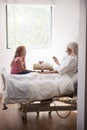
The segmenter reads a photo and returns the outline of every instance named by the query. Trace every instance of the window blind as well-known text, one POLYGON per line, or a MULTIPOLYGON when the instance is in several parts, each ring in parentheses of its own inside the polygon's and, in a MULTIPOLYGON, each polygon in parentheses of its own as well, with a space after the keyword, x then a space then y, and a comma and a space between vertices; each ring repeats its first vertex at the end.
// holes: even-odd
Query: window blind
POLYGON ((5 0, 3 1, 7 4, 49 4, 54 5, 56 0, 5 0))

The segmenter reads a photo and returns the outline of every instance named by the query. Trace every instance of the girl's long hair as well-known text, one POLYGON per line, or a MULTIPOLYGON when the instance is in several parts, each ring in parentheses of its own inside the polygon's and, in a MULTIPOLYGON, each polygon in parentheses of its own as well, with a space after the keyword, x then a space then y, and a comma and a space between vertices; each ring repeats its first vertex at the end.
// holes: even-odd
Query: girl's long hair
POLYGON ((16 57, 20 57, 22 53, 23 49, 25 49, 25 47, 23 46, 18 46, 16 49, 13 60, 12 61, 10 65, 11 66, 13 64, 14 60, 16 57))

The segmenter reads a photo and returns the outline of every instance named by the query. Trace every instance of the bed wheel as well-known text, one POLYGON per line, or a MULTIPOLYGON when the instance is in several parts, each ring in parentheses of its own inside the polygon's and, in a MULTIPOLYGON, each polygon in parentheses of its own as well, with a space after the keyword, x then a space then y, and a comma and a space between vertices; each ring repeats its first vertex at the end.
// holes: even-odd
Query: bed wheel
POLYGON ((37 118, 39 116, 39 112, 37 112, 37 118))
POLYGON ((49 116, 51 116, 52 111, 49 111, 49 116))
POLYGON ((27 115, 25 114, 23 114, 22 117, 23 122, 26 122, 27 120, 27 115))

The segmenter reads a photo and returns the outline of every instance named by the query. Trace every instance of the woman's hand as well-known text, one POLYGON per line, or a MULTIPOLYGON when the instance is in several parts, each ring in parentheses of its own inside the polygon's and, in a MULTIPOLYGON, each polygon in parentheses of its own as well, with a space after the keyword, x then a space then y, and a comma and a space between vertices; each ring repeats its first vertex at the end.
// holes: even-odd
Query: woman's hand
POLYGON ((58 65, 60 65, 59 61, 58 60, 54 55, 53 58, 54 62, 58 65))

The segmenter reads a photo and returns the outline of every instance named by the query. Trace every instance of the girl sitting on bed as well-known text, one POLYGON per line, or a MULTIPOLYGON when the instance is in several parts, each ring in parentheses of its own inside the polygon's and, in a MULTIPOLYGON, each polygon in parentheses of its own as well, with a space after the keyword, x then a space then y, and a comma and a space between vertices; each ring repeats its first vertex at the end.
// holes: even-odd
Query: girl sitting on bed
POLYGON ((26 48, 23 46, 18 46, 15 52, 14 57, 12 61, 10 67, 11 65, 11 74, 26 74, 32 72, 31 70, 27 70, 26 67, 25 59, 26 53, 26 48))

